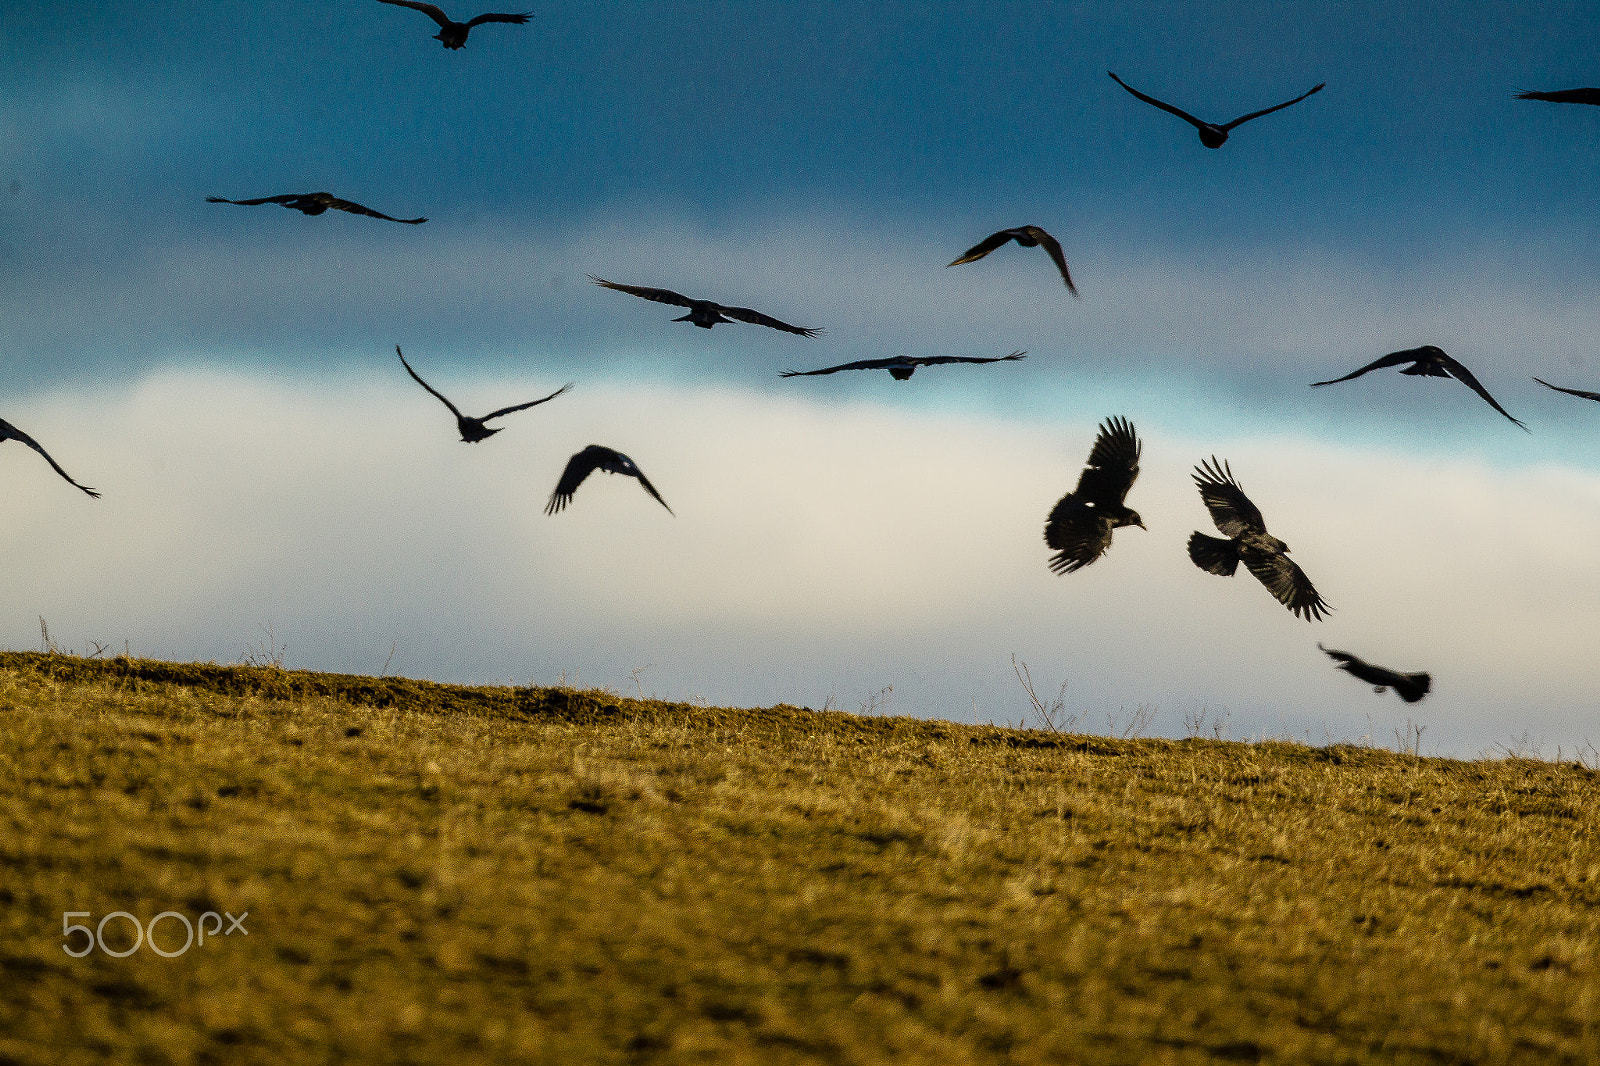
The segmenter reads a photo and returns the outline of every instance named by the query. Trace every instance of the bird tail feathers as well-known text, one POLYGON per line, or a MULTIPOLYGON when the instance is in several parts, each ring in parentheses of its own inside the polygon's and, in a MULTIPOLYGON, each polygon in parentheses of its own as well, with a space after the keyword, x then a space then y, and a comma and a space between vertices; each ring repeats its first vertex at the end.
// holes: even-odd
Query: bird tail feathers
POLYGON ((1232 577, 1236 571, 1239 561, 1239 555, 1234 541, 1211 537, 1196 531, 1191 536, 1188 543, 1188 552, 1195 565, 1208 572, 1219 576, 1232 577))

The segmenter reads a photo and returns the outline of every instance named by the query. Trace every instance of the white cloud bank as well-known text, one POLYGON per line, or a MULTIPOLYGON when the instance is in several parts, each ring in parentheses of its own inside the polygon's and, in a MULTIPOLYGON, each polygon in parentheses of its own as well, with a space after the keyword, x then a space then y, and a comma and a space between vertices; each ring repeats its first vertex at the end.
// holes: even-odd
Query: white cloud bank
MULTIPOLYGON (((1051 576, 1041 535, 1045 514, 1078 477, 1100 415, 1053 424, 814 399, 807 391, 585 384, 550 404, 505 419, 505 432, 480 445, 459 444, 445 410, 395 369, 381 384, 323 375, 301 382, 199 373, 154 375, 128 391, 49 395, 5 415, 31 432, 78 478, 105 491, 100 502, 81 496, 20 445, 0 446, 0 467, 12 504, 0 512, 0 646, 35 648, 41 614, 58 642, 82 649, 90 639, 158 658, 236 660, 271 627, 292 666, 360 672, 390 671, 438 680, 602 684, 647 694, 732 704, 856 705, 892 684, 891 712, 1015 722, 1028 708, 1011 670, 1011 654, 1028 663, 1043 696, 1066 678, 1069 710, 1101 724, 1107 712, 1154 706, 1156 732, 1182 736, 1185 712, 1227 710, 1233 735, 1290 734, 1319 743, 1367 736, 1387 744, 1409 715, 1427 726, 1423 749, 1470 755, 1527 734, 1551 750, 1594 738, 1595 633, 1600 633, 1600 475, 1538 462, 1514 467, 1245 434, 1199 440, 1132 410, 1145 443, 1144 472, 1131 498, 1150 528, 1119 531, 1112 553, 1076 576, 1051 576), (1319 625, 1296 620, 1245 573, 1223 580, 1194 569, 1183 549, 1190 530, 1211 528, 1188 474, 1196 460, 1222 455, 1337 613, 1319 625), (675 519, 629 480, 595 474, 563 515, 541 513, 566 457, 593 441, 631 454, 675 509, 675 519), (1431 669, 1436 691, 1412 709, 1335 671, 1314 645, 1318 640, 1399 669, 1431 669)), ((541 375, 490 381, 418 368, 466 411, 487 410, 541 394, 560 382, 541 375)))

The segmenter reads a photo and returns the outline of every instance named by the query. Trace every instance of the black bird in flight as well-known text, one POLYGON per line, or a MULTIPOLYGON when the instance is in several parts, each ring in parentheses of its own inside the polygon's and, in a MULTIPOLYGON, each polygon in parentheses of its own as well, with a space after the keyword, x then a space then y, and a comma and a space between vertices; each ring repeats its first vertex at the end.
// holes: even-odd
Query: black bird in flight
POLYGON ((98 498, 101 494, 93 489, 79 484, 29 435, 0 418, 0 445, 7 440, 15 440, 29 447, 41 455, 62 478, 91 497, 98 498))
POLYGON ((1381 693, 1392 687, 1405 702, 1415 703, 1428 694, 1431 688, 1431 677, 1427 672, 1402 673, 1368 663, 1351 653, 1325 648, 1319 641, 1318 648, 1340 664, 1337 668, 1373 685, 1376 692, 1381 693))
POLYGON ((696 300, 668 290, 614 283, 590 274, 590 279, 597 285, 657 302, 688 308, 690 313, 672 321, 686 321, 708 330, 718 323, 738 321, 760 325, 812 338, 823 332, 817 328, 806 328, 793 326, 748 308, 723 306, 707 300, 696 300))
POLYGON ((1213 149, 1220 148, 1226 141, 1230 132, 1241 124, 1293 105, 1320 91, 1326 83, 1319 83, 1302 95, 1278 105, 1247 114, 1221 125, 1206 122, 1178 108, 1140 92, 1123 82, 1115 73, 1108 71, 1109 76, 1136 98, 1185 120, 1196 127, 1200 139, 1204 146, 1213 149))
POLYGON ((672 514, 674 514, 656 489, 628 456, 608 447, 592 444, 571 457, 562 474, 545 510, 546 515, 553 515, 566 507, 581 484, 596 468, 611 474, 622 474, 636 478, 647 492, 672 514))
POLYGON ((947 266, 959 265, 975 261, 982 258, 1009 241, 1014 240, 1019 246, 1029 248, 1042 245, 1055 264, 1069 292, 1075 297, 1079 295, 1072 280, 1059 242, 1042 228, 1031 225, 999 231, 981 241, 947 266))
POLYGON ((1219 463, 1214 455, 1209 462, 1195 468, 1194 480, 1217 528, 1230 539, 1218 539, 1194 531, 1187 545, 1191 560, 1201 569, 1220 576, 1232 576, 1241 560, 1266 588, 1293 613, 1311 622, 1331 610, 1299 567, 1285 556, 1290 547, 1267 532, 1264 518, 1234 478, 1227 463, 1219 463))
POLYGON ((1060 499, 1050 513, 1043 534, 1047 546, 1058 553, 1049 560, 1050 569, 1057 574, 1072 573, 1094 562, 1111 547, 1114 529, 1133 524, 1146 529, 1138 512, 1126 507, 1124 501, 1138 475, 1142 444, 1129 420, 1119 416, 1103 422, 1076 489, 1060 499))
POLYGON ((1536 377, 1532 379, 1552 390, 1595 401, 1600 401, 1600 393, 1555 386, 1536 377))
POLYGON ((1517 99, 1537 100, 1550 102, 1600 105, 1600 88, 1589 87, 1552 91, 1524 91, 1516 94, 1517 99))
POLYGON ((1466 367, 1433 344, 1388 354, 1342 377, 1312 383, 1312 388, 1350 380, 1374 370, 1407 363, 1414 364, 1400 371, 1402 375, 1444 377, 1454 377, 1469 387, 1506 418, 1528 432, 1528 427, 1508 413, 1489 393, 1466 367))
POLYGON ((413 225, 424 223, 428 218, 400 219, 378 212, 356 203, 338 198, 327 192, 315 192, 307 194, 287 194, 251 199, 237 200, 208 196, 207 202, 254 206, 270 203, 301 211, 309 216, 319 215, 331 208, 351 213, 413 225))
POLYGON ((426 390, 442 402, 456 418, 462 442, 472 443, 484 440, 500 431, 503 427, 490 428, 485 425, 487 421, 544 403, 564 393, 573 386, 569 383, 546 397, 518 405, 506 407, 479 418, 463 415, 455 405, 421 378, 405 359, 401 350, 397 344, 396 351, 409 374, 426 390))
POLYGON ((510 14, 498 13, 481 14, 465 23, 458 23, 449 19, 437 5, 416 0, 378 0, 383 3, 411 8, 426 14, 442 28, 434 38, 440 41, 445 49, 458 50, 463 47, 472 28, 481 24, 495 22, 521 25, 528 23, 531 13, 510 14))
POLYGON ((1017 351, 1003 357, 901 356, 857 361, 817 370, 802 372, 787 370, 781 373, 781 377, 826 375, 846 370, 887 369, 895 380, 908 380, 918 367, 956 363, 973 363, 980 364, 1019 360, 1025 357, 1026 351, 1017 351))

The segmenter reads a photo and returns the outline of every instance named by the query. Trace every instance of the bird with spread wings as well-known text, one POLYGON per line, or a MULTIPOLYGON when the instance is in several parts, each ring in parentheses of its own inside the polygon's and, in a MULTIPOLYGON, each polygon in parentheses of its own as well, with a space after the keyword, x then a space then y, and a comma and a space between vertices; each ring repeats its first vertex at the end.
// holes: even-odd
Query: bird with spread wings
POLYGON ((548 502, 545 513, 552 516, 566 507, 583 481, 597 469, 613 474, 621 474, 636 478, 644 489, 671 514, 675 514, 659 493, 633 461, 626 455, 608 447, 592 444, 570 458, 548 502))
POLYGON ((571 382, 543 398, 513 406, 505 407, 479 418, 463 415, 452 402, 422 379, 406 360, 400 347, 396 344, 396 350, 404 367, 416 382, 445 405, 456 418, 462 442, 472 443, 485 440, 505 427, 488 428, 485 423, 490 420, 544 403, 557 397, 573 387, 571 382))
POLYGON ((989 236, 946 266, 952 267, 972 262, 982 258, 1009 241, 1015 241, 1019 246, 1028 248, 1042 246, 1055 264, 1069 292, 1075 297, 1079 295, 1072 279, 1059 242, 1042 228, 1030 224, 1020 227, 999 231, 989 236))
POLYGON ((26 433, 0 418, 0 445, 7 440, 15 440, 27 446, 44 458, 60 477, 92 498, 98 498, 101 494, 93 489, 78 483, 53 459, 39 443, 26 433))
POLYGON ((416 0, 378 0, 383 3, 411 8, 427 15, 440 26, 440 32, 433 37, 447 49, 458 50, 463 47, 472 28, 485 23, 495 23, 526 24, 531 17, 531 13, 506 14, 502 13, 480 14, 464 24, 451 21, 438 6, 416 0))
POLYGON ((1241 124, 1291 106, 1322 90, 1326 83, 1319 83, 1303 94, 1291 100, 1242 116, 1224 124, 1208 123, 1174 106, 1140 92, 1121 80, 1114 72, 1108 71, 1108 75, 1129 93, 1144 102, 1179 117, 1195 127, 1204 146, 1214 149, 1221 147, 1226 141, 1230 132, 1241 124))
POLYGON ((887 369, 895 380, 908 380, 919 367, 957 363, 981 364, 1020 360, 1026 357, 1026 351, 1017 351, 1003 357, 909 356, 899 356, 856 361, 827 368, 804 372, 788 370, 781 372, 780 377, 829 375, 840 371, 853 370, 887 369))
POLYGON ((208 196, 207 203, 226 203, 244 206, 256 206, 266 204, 277 204, 288 209, 298 210, 309 216, 320 215, 331 208, 347 212, 406 224, 415 225, 426 222, 428 218, 401 219, 376 211, 354 202, 338 198, 327 192, 316 192, 307 194, 286 194, 250 199, 237 200, 208 196))
POLYGON ((1188 543, 1189 556, 1198 568, 1220 576, 1233 576, 1240 560, 1261 583, 1293 613, 1310 622, 1332 610, 1299 567, 1286 557, 1289 545, 1268 533, 1263 516, 1235 479, 1228 464, 1212 457, 1209 462, 1195 467, 1194 480, 1217 528, 1229 539, 1219 539, 1194 531, 1188 543))
POLYGON ((1421 347, 1388 354, 1342 377, 1313 383, 1310 387, 1318 387, 1351 380, 1374 370, 1408 363, 1412 364, 1399 372, 1406 376, 1453 377, 1465 384, 1506 418, 1527 432, 1528 427, 1506 411, 1462 364, 1434 345, 1426 345, 1421 347))
POLYGON ((1415 703, 1428 694, 1431 688, 1431 677, 1427 672, 1404 673, 1371 664, 1350 653, 1326 648, 1319 642, 1317 647, 1339 664, 1337 668, 1373 685, 1378 694, 1391 687, 1405 702, 1415 703))
POLYGON ((1146 529, 1139 514, 1125 505, 1125 499, 1139 473, 1142 444, 1129 420, 1119 416, 1103 422, 1075 491, 1062 497, 1051 511, 1044 530, 1045 544, 1058 553, 1049 560, 1050 569, 1057 574, 1072 573, 1094 562, 1111 547, 1114 529, 1134 525, 1146 529))
POLYGON ((670 290, 614 283, 593 275, 588 275, 595 284, 649 300, 690 309, 690 313, 672 321, 686 321, 708 330, 718 323, 741 321, 808 337, 814 337, 822 333, 822 329, 793 326, 749 308, 724 306, 710 301, 691 299, 670 290))

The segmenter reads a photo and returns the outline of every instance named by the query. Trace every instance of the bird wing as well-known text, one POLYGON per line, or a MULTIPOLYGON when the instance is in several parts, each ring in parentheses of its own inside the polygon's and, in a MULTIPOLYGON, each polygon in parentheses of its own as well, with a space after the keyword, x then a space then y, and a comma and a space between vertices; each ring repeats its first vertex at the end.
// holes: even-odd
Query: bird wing
POLYGON ((637 296, 649 300, 689 308, 694 307, 694 301, 678 293, 663 289, 629 285, 611 282, 591 274, 587 276, 597 285, 637 296))
POLYGON ((1526 431, 1531 432, 1525 424, 1511 415, 1497 402, 1468 369, 1448 354, 1441 354, 1439 358, 1441 363, 1451 374, 1470 388, 1506 418, 1526 431))
POLYGON ((1261 512, 1248 498, 1232 474, 1229 466, 1225 461, 1219 462, 1214 455, 1209 462, 1196 467, 1194 477, 1203 501, 1210 512, 1216 527, 1227 536, 1236 538, 1247 532, 1266 534, 1266 526, 1261 512))
POLYGON ((1316 646, 1331 658, 1341 663, 1365 665, 1363 660, 1351 653, 1339 650, 1328 649, 1319 642, 1316 646))
POLYGON ((1247 567, 1270 592, 1293 613, 1308 621, 1317 620, 1332 609, 1320 596, 1302 570, 1282 552, 1245 545, 1240 552, 1240 557, 1247 567))
POLYGON ((1061 246, 1054 237, 1039 227, 1031 226, 1025 227, 1031 236, 1035 238, 1046 251, 1054 262, 1063 279, 1066 286, 1071 294, 1075 297, 1079 295, 1070 275, 1061 246))
POLYGON ((469 29, 481 24, 495 22, 501 23, 526 24, 531 17, 531 13, 510 14, 500 13, 484 13, 473 18, 465 24, 469 29))
POLYGON ((426 222, 428 218, 424 217, 412 219, 401 219, 376 211, 354 202, 330 196, 325 201, 328 207, 355 214, 378 218, 413 225, 426 222))
POLYGON ((1548 388, 1560 392, 1595 401, 1600 401, 1600 393, 1562 387, 1553 385, 1536 377, 1532 379, 1548 388))
POLYGON ((251 199, 235 200, 211 196, 206 197, 208 203, 226 203, 244 206, 253 206, 270 203, 277 204, 282 204, 302 199, 304 194, 284 194, 280 195, 251 199))
POLYGON ((1121 506, 1138 475, 1142 444, 1130 422, 1119 415, 1103 422, 1074 494, 1102 508, 1121 506))
POLYGON ((560 511, 569 504, 578 488, 587 477, 614 453, 610 449, 596 445, 590 445, 570 458, 547 504, 545 512, 549 516, 560 511))
POLYGON ((1074 492, 1059 500, 1048 517, 1044 532, 1045 544, 1058 553, 1049 560, 1049 568, 1056 574, 1073 573, 1095 561, 1111 546, 1113 530, 1108 521, 1097 511, 1086 507, 1074 492))
POLYGON ((923 366, 957 363, 972 363, 979 364, 1019 360, 1025 358, 1026 351, 1017 351, 1003 357, 970 357, 948 356, 913 357, 909 360, 923 366))
POLYGON ((807 337, 814 337, 825 331, 819 328, 796 327, 749 308, 737 307, 724 307, 716 304, 718 310, 725 316, 748 323, 757 324, 807 337))
POLYGON ((1361 376, 1373 370, 1397 365, 1405 363, 1418 361, 1419 357, 1415 354, 1419 349, 1412 349, 1386 355, 1350 373, 1338 378, 1311 383, 1312 388, 1350 380, 1361 376))
POLYGON ((1516 99, 1541 100, 1539 101, 1576 103, 1600 105, 1600 88, 1589 87, 1554 91, 1524 91, 1516 94, 1516 99))
POLYGON ((482 417, 479 421, 486 421, 529 408, 546 402, 553 399, 571 389, 574 383, 568 383, 559 389, 543 398, 516 405, 503 408, 482 417))
POLYGON ((427 14, 431 18, 442 28, 447 28, 452 25, 452 22, 439 7, 430 3, 419 2, 419 0, 378 0, 380 2, 397 6, 407 7, 427 14))
POLYGON ((100 493, 75 481, 31 436, 5 421, 0 419, 0 443, 7 439, 13 439, 29 447, 45 459, 58 475, 91 497, 98 498, 100 493))
POLYGON ((1183 119, 1198 128, 1204 128, 1209 124, 1176 107, 1142 93, 1123 82, 1114 72, 1108 71, 1108 75, 1126 90, 1137 98, 1149 104, 1183 119))
POLYGON ((1221 127, 1225 131, 1229 131, 1246 122, 1254 119, 1291 106, 1324 89, 1325 83, 1319 83, 1308 91, 1293 99, 1268 108, 1247 114, 1235 119, 1221 127))
POLYGON ((996 232, 974 246, 947 266, 959 265, 975 261, 984 257, 997 248, 1016 237, 1020 231, 1015 229, 1010 229, 996 232))
POLYGON ((418 384, 438 399, 460 420, 463 416, 453 403, 423 380, 404 358, 403 353, 398 345, 396 345, 397 354, 408 372, 418 384))
POLYGON ((644 489, 675 517, 675 513, 666 502, 644 474, 633 464, 633 474, 644 489))
POLYGON ((885 369, 907 365, 907 361, 903 356, 857 361, 817 370, 801 372, 787 370, 781 373, 780 377, 829 375, 840 371, 851 370, 885 369))

